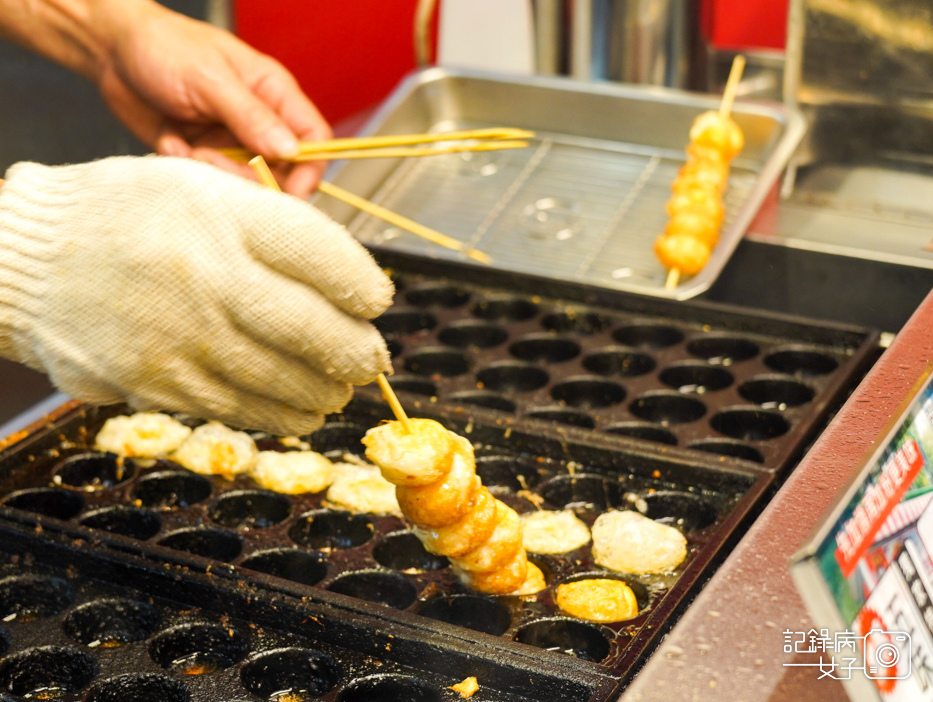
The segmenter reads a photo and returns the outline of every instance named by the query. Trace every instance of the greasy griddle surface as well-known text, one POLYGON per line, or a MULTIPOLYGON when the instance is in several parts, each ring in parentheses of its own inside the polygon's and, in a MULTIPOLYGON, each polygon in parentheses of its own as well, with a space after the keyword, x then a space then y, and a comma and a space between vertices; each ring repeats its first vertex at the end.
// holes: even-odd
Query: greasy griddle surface
MULTIPOLYGON (((544 661, 571 655, 618 676, 625 676, 668 624, 692 588, 724 550, 746 516, 756 507, 773 476, 744 466, 704 465, 626 449, 612 441, 581 444, 457 416, 436 417, 476 444, 478 472, 497 496, 521 512, 534 511, 536 501, 548 509, 573 508, 589 525, 606 508, 641 509, 684 530, 690 555, 673 574, 658 576, 610 575, 627 580, 639 598, 640 612, 635 618, 606 626, 565 617, 553 603, 557 584, 588 575, 608 575, 592 562, 589 545, 562 556, 531 556, 547 576, 549 587, 534 597, 487 597, 468 592, 455 578, 444 560, 426 554, 401 518, 354 515, 322 508, 323 495, 282 496, 260 491, 250 479, 195 476, 169 461, 124 460, 92 450, 93 438, 105 419, 127 408, 115 407, 102 410, 84 409, 54 430, 0 462, 0 510, 16 519, 58 525, 93 542, 133 549, 155 561, 183 563, 190 568, 224 572, 245 582, 287 581, 289 589, 401 624, 414 622, 451 634, 494 638, 507 648, 528 652, 544 661)), ((308 438, 313 448, 335 458, 361 449, 360 436, 387 416, 385 406, 360 400, 308 438)), ((287 450, 275 437, 255 433, 260 449, 287 450)))

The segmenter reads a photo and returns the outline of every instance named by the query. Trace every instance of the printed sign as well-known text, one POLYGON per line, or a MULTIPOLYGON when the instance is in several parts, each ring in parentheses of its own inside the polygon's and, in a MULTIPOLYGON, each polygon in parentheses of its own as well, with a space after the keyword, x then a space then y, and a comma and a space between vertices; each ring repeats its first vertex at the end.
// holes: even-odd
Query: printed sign
MULTIPOLYGON (((871 682, 883 702, 933 702, 933 488, 933 385, 927 380, 882 446, 868 462, 845 502, 834 509, 830 528, 800 557, 794 569, 803 596, 810 603, 819 622, 819 610, 831 601, 836 609, 822 621, 841 622, 846 631, 811 630, 810 637, 823 645, 808 653, 820 653, 820 663, 791 663, 785 665, 818 665, 820 676, 851 680, 853 670, 871 682)), ((788 634, 793 642, 798 632, 785 631, 785 653, 788 634)))

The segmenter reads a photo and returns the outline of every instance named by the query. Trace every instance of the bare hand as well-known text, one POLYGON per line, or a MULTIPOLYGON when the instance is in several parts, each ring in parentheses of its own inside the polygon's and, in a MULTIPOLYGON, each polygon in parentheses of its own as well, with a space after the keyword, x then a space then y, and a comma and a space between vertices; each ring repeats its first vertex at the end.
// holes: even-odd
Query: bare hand
MULTIPOLYGON (((300 88, 293 76, 279 62, 253 49, 227 32, 169 11, 157 5, 132 3, 129 8, 114 8, 112 41, 97 78, 101 94, 112 111, 145 143, 163 155, 192 157, 253 179, 250 168, 224 157, 216 148, 242 145, 272 161, 296 154, 299 140, 323 140, 333 136, 328 124, 300 88)), ((324 172, 324 163, 292 165, 281 164, 273 167, 285 191, 304 198, 314 189, 324 172)))

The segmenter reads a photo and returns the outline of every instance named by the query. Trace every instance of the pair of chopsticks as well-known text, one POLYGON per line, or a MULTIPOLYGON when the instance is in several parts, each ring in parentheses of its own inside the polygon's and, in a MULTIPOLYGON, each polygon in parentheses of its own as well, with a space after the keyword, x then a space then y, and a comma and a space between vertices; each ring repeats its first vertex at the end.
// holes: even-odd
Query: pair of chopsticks
MULTIPOLYGON (((298 155, 284 160, 292 162, 370 158, 427 156, 451 153, 478 151, 488 151, 528 147, 527 139, 534 137, 534 132, 513 128, 488 128, 431 134, 416 134, 334 139, 316 142, 300 142, 298 155)), ((227 148, 217 150, 234 161, 247 162, 256 155, 243 148, 227 148)))

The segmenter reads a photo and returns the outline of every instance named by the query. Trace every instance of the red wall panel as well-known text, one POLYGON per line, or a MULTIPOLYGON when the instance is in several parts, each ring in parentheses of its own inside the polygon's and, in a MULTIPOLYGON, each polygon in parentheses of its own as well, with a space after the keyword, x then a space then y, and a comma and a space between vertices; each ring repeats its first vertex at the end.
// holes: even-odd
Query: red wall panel
POLYGON ((786 30, 789 0, 705 0, 702 16, 704 30, 713 46, 722 49, 783 49, 786 41, 786 30))
POLYGON ((417 0, 235 0, 235 23, 237 34, 247 43, 279 60, 292 71, 304 89, 332 124, 380 102, 405 74, 414 68, 412 25, 417 0))

